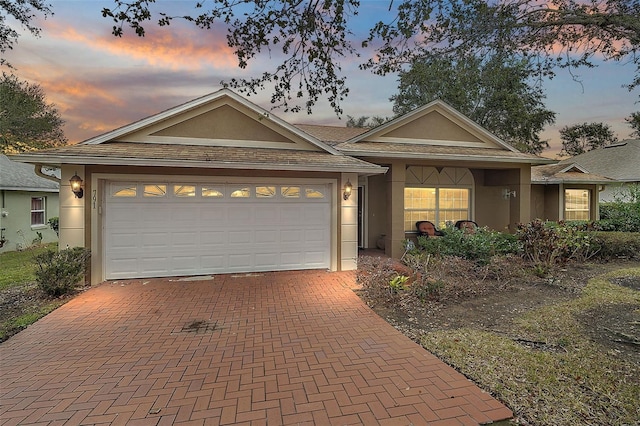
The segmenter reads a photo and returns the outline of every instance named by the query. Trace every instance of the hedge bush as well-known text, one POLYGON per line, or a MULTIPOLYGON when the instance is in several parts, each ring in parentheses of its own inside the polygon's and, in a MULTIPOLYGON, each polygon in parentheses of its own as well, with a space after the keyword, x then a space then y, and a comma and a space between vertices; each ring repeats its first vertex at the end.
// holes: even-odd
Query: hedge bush
POLYGON ((520 245, 515 235, 489 230, 484 228, 480 228, 473 234, 469 234, 454 227, 447 227, 443 229, 444 236, 440 237, 430 238, 419 236, 417 239, 417 250, 436 256, 453 256, 473 261, 481 265, 488 264, 491 258, 496 255, 519 253, 520 249, 520 245))
POLYGON ((35 272, 37 285, 47 294, 55 297, 71 293, 75 290, 79 283, 83 280, 88 268, 90 256, 90 250, 82 247, 76 247, 57 252, 53 251, 48 251, 38 255, 34 259, 36 266, 35 272))
POLYGON ((593 232, 593 243, 597 250, 596 256, 601 259, 606 260, 621 258, 636 259, 640 259, 640 233, 636 232, 593 232))

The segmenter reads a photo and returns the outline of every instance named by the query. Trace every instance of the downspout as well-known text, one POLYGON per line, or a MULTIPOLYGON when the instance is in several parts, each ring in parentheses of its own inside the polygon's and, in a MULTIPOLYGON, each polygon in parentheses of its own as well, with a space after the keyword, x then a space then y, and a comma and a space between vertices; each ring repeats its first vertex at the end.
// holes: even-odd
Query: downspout
POLYGON ((41 164, 35 164, 34 169, 35 173, 40 177, 53 181, 59 184, 61 183, 61 179, 58 178, 54 176, 43 173, 42 170, 43 165, 41 164))

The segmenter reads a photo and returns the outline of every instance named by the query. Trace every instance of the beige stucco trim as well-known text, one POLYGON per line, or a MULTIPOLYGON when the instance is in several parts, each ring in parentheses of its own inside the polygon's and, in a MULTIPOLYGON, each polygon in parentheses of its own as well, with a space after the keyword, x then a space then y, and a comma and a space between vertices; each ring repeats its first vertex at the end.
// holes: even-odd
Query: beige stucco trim
POLYGON ((345 201, 343 195, 340 201, 340 261, 340 270, 354 270, 357 268, 358 248, 358 208, 357 204, 358 198, 358 175, 354 173, 343 173, 341 177, 339 194, 339 198, 343 193, 346 183, 350 182, 352 186, 352 192, 349 198, 345 201))
MULTIPOLYGON (((283 184, 293 181, 302 184, 328 184, 331 196, 330 241, 330 270, 350 270, 352 263, 349 258, 343 262, 338 253, 353 253, 348 243, 344 244, 342 235, 346 235, 350 238, 348 233, 343 234, 341 227, 345 219, 339 215, 348 214, 348 210, 343 211, 343 207, 338 198, 338 194, 342 192, 342 185, 338 188, 338 180, 329 178, 299 178, 265 177, 213 176, 169 175, 141 174, 133 174, 127 175, 116 173, 92 173, 91 178, 91 194, 89 207, 90 211, 91 247, 92 252, 91 265, 91 284, 97 284, 105 281, 104 260, 104 252, 103 217, 105 198, 105 183, 109 181, 126 182, 171 182, 180 181, 186 183, 201 183, 208 182, 231 183, 263 183, 283 184)), ((357 238, 355 242, 355 252, 357 256, 357 238)), ((354 176, 357 183, 357 174, 347 176, 354 176)))
POLYGON ((59 238, 59 249, 63 249, 77 247, 85 247, 85 203, 89 196, 86 190, 85 166, 68 166, 66 165, 61 168, 61 177, 59 197, 60 207, 59 238), (68 180, 76 173, 85 181, 85 192, 82 199, 76 198, 72 191, 68 180))

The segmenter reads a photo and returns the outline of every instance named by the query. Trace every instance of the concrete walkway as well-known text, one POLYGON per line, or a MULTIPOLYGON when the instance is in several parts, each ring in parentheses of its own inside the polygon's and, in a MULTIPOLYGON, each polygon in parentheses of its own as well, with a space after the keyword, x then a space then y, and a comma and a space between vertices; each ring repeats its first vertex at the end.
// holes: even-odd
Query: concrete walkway
POLYGON ((108 282, 90 289, 0 346, 0 424, 5 425, 49 424, 56 425, 120 424, 124 425, 213 424, 279 425, 302 424, 329 425, 477 425, 511 417, 512 412, 461 375, 390 326, 367 307, 353 291, 356 274, 303 271, 234 276, 222 275, 200 280, 161 279, 108 282))

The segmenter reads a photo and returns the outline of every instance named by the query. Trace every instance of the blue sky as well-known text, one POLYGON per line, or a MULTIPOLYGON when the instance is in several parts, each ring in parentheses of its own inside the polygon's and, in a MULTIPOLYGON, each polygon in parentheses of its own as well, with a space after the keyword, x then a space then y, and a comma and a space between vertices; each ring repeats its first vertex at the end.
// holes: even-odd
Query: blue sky
MULTIPOLYGON (((221 80, 258 75, 274 66, 276 60, 265 55, 252 62, 246 70, 239 69, 233 53, 226 45, 225 32, 221 30, 201 30, 178 24, 163 28, 148 24, 148 36, 141 39, 132 34, 117 39, 111 35, 112 22, 100 15, 101 8, 113 5, 110 0, 73 1, 69 0, 52 0, 54 16, 39 22, 44 31, 39 39, 23 33, 14 49, 4 56, 17 68, 15 72, 20 78, 42 85, 49 102, 55 103, 66 123, 65 132, 70 141, 75 143, 219 89, 221 80)), ((635 70, 633 64, 605 63, 596 68, 574 70, 583 83, 576 83, 566 71, 559 70, 556 78, 544 84, 547 95, 547 107, 557 113, 556 124, 546 129, 542 136, 552 144, 552 149, 544 152, 545 156, 554 157, 560 148, 559 129, 564 126, 586 122, 603 122, 610 124, 620 139, 628 138, 631 130, 623 118, 640 109, 637 103, 639 91, 630 92, 622 85, 631 81, 635 70)), ((289 114, 277 109, 273 113, 292 123, 309 123, 345 126, 346 116, 392 116, 392 105, 389 99, 397 90, 397 75, 381 77, 358 69, 358 64, 366 58, 344 58, 340 63, 348 76, 349 96, 343 103, 344 117, 340 120, 327 102, 318 103, 310 117, 307 113, 289 114)), ((391 15, 387 11, 388 1, 363 0, 359 16, 355 20, 355 41, 365 37, 367 28, 374 21, 391 15)), ((270 94, 268 90, 248 99, 265 108, 270 108, 270 94)), ((159 1, 162 6, 179 7, 192 6, 192 1, 159 1)))

